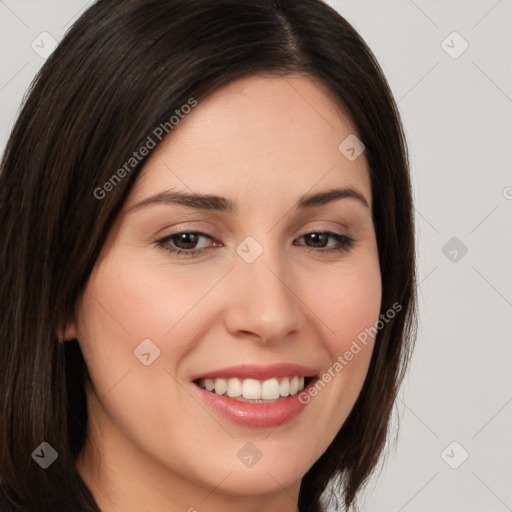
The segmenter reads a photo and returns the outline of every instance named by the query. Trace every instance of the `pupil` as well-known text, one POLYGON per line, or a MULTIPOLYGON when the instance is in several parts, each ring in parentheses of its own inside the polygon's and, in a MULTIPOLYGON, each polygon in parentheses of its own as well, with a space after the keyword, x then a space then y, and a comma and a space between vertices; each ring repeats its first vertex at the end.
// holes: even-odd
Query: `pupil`
POLYGON ((198 241, 198 235, 195 233, 184 233, 177 235, 177 241, 176 245, 183 249, 190 249, 194 248, 198 241))
POLYGON ((319 247, 325 247, 326 244, 328 240, 328 236, 324 233, 310 233, 307 237, 307 241, 311 242, 310 246, 319 247))

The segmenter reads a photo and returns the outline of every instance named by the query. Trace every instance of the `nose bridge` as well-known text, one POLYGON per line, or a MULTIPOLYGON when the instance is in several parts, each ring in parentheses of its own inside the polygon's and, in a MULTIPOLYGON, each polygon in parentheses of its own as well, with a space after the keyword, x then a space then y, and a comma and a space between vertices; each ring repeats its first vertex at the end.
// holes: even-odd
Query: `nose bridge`
POLYGON ((300 327, 300 305, 297 297, 294 292, 290 278, 292 269, 286 261, 283 253, 275 242, 271 243, 268 237, 262 245, 252 237, 248 237, 236 248, 235 265, 231 277, 232 294, 228 318, 230 319, 229 328, 233 330, 253 333, 264 341, 276 340, 282 338, 300 327))

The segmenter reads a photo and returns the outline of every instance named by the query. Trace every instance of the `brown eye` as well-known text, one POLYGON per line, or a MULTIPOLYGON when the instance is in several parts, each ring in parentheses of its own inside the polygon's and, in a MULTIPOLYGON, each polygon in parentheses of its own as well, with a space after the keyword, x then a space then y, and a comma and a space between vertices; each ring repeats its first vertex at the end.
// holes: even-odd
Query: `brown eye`
POLYGON ((355 240, 345 235, 329 232, 312 232, 304 235, 298 239, 298 241, 303 240, 303 243, 299 243, 298 245, 304 245, 312 250, 312 252, 325 253, 332 251, 338 251, 349 250, 355 241, 355 240))
POLYGON ((195 249, 198 242, 200 238, 200 234, 193 232, 188 233, 181 233, 170 236, 168 241, 170 241, 179 249, 195 249))
POLYGON ((329 241, 329 235, 325 233, 310 233, 303 236, 305 241, 308 246, 313 247, 322 248, 326 246, 329 241))
POLYGON ((155 244, 160 247, 165 249, 167 252, 189 257, 197 256, 205 250, 209 249, 221 244, 216 243, 213 236, 200 232, 189 231, 185 232, 174 233, 156 241, 155 244))

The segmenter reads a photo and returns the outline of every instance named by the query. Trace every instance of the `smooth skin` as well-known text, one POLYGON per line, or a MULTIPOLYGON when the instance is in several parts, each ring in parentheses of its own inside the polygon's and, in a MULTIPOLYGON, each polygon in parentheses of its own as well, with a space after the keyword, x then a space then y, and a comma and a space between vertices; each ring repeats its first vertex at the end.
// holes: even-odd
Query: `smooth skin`
POLYGON ((300 480, 333 440, 352 408, 364 382, 373 348, 372 339, 310 402, 296 418, 277 427, 246 427, 216 414, 195 396, 191 376, 243 363, 257 364, 296 363, 317 369, 319 377, 348 349, 358 334, 378 320, 381 300, 381 277, 371 207, 371 186, 365 155, 351 162, 337 148, 348 135, 357 133, 345 111, 316 80, 302 76, 247 76, 224 86, 199 103, 150 155, 117 221, 62 337, 78 339, 93 382, 88 388, 89 429, 85 448, 76 464, 103 512, 236 512, 296 512, 300 480), (234 211, 208 210, 172 203, 137 204, 153 196, 170 191, 223 196, 236 205, 234 211), (344 197, 302 210, 294 207, 303 195, 347 187, 365 198, 344 197), (160 356, 146 367, 133 353, 144 339, 149 339, 160 349, 160 356), (249 236, 264 250, 251 264, 244 260, 235 249, 249 236), (236 455, 248 441, 255 445, 263 457, 248 469, 236 455), (354 242, 345 246, 329 235, 307 235, 316 231, 338 234, 354 242), (204 232, 208 236, 200 236, 168 237, 178 232, 204 232), (170 252, 179 247, 183 254, 170 252))

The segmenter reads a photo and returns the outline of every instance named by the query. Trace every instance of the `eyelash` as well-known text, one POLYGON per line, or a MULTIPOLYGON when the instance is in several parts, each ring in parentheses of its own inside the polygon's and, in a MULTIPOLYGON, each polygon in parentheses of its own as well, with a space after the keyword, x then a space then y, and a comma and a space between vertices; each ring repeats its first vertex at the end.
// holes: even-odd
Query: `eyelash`
MULTIPOLYGON (((191 258, 198 257, 208 250, 214 249, 214 247, 209 247, 198 249, 191 249, 185 250, 170 246, 169 242, 174 238, 184 234, 193 234, 197 236, 214 240, 213 234, 207 232, 195 231, 184 231, 174 233, 156 241, 155 244, 169 253, 179 257, 191 258)), ((308 235, 316 234, 327 235, 330 239, 334 239, 339 245, 336 247, 316 249, 312 247, 306 247, 308 252, 323 256, 334 253, 347 252, 353 247, 355 240, 347 235, 325 231, 318 230, 305 233, 298 238, 300 239, 308 235)))

